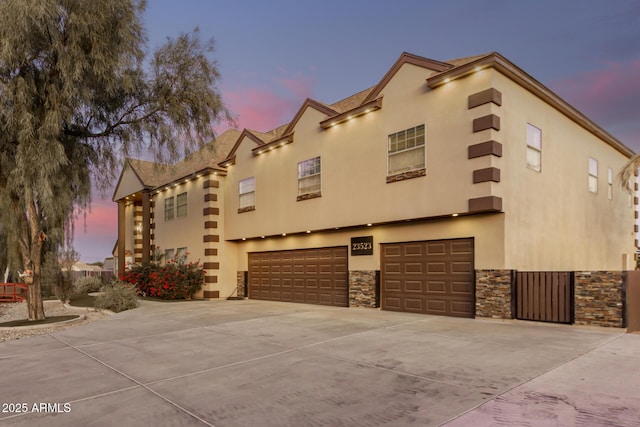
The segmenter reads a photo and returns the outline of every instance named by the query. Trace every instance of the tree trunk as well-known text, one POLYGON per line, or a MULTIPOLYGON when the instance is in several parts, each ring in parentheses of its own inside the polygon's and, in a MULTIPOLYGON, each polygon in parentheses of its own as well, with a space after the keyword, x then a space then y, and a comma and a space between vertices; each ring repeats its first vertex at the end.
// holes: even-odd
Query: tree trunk
POLYGON ((29 201, 26 205, 27 209, 26 222, 29 225, 18 231, 20 234, 20 247, 25 270, 32 270, 31 283, 29 282, 27 292, 28 320, 32 321, 45 319, 42 297, 41 282, 42 247, 47 236, 40 229, 38 222, 38 217, 35 203, 29 201))

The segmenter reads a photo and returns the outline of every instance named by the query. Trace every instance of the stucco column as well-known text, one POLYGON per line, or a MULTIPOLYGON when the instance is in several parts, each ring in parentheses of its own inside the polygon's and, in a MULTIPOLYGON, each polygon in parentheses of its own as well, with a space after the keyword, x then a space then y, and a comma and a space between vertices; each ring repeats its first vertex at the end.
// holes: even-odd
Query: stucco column
POLYGON ((150 215, 150 194, 149 190, 143 190, 142 193, 142 263, 144 264, 149 263, 150 259, 150 238, 151 232, 150 228, 151 224, 150 215))
POLYGON ((117 201, 118 207, 118 247, 117 251, 118 255, 118 274, 124 273, 125 269, 125 255, 126 247, 125 249, 126 235, 125 204, 125 200, 123 199, 117 201))

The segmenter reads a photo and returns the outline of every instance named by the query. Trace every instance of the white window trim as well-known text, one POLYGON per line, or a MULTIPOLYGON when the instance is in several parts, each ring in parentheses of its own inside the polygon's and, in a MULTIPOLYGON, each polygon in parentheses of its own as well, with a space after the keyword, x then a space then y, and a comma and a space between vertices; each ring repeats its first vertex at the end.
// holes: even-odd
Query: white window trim
POLYGON ((387 176, 393 176, 415 171, 426 170, 426 160, 427 155, 426 150, 427 143, 426 138, 426 123, 422 123, 414 126, 399 130, 388 134, 387 137, 387 176), (390 168, 391 158, 394 155, 405 153, 412 151, 418 150, 423 149, 423 165, 406 170, 392 172, 390 168), (421 127, 423 128, 423 136, 424 140, 422 144, 396 151, 391 152, 391 137, 402 132, 405 132, 412 129, 416 130, 421 127))
POLYGON ((589 179, 588 184, 588 189, 590 193, 597 194, 598 192, 598 171, 599 167, 597 159, 589 157, 588 164, 588 175, 589 179), (592 187, 592 182, 595 182, 595 187, 592 187), (591 167, 595 164, 595 170, 591 167))
POLYGON ((298 190, 298 197, 309 195, 317 194, 321 194, 322 190, 322 163, 321 156, 316 156, 311 158, 298 162, 297 176, 298 190), (319 189, 316 190, 303 192, 303 191, 300 185, 301 181, 313 177, 319 177, 319 189), (300 166, 308 162, 314 162, 314 167, 317 158, 318 164, 318 172, 309 174, 303 174, 300 170, 300 166))
POLYGON ((613 169, 609 167, 607 173, 608 188, 607 195, 609 200, 613 200, 613 169))
POLYGON ((541 129, 531 123, 527 123, 526 160, 527 168, 537 172, 541 172, 542 166, 542 133, 541 129), (529 162, 529 152, 533 152, 537 155, 539 159, 537 167, 529 162), (536 141, 532 139, 536 133, 539 137, 537 142, 539 146, 534 145, 536 141))
POLYGON ((175 219, 175 204, 174 197, 172 196, 170 197, 166 197, 164 200, 164 220, 166 221, 170 221, 175 219), (172 206, 168 209, 168 203, 172 206))
POLYGON ((238 182, 238 205, 240 210, 244 209, 248 209, 255 208, 256 201, 255 198, 255 177, 249 177, 238 182), (252 194, 253 192, 253 203, 249 204, 243 205, 242 200, 244 196, 252 194), (248 191, 242 192, 243 183, 249 183, 250 181, 253 183, 252 188, 253 186, 253 191, 248 191))
POLYGON ((176 215, 175 213, 176 218, 179 218, 186 217, 188 213, 188 199, 187 192, 184 192, 177 195, 175 204, 176 208, 176 215), (179 202, 179 198, 183 195, 184 195, 184 204, 181 205, 179 202), (184 213, 182 216, 180 213, 180 207, 183 206, 184 208, 184 213))

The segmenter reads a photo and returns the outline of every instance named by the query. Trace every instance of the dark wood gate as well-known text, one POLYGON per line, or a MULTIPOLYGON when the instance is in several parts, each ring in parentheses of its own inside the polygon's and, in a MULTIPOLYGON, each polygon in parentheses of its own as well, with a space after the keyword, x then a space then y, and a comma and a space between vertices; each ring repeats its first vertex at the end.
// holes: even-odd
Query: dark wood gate
POLYGON ((574 319, 573 307, 574 291, 573 272, 517 272, 516 279, 516 319, 572 324, 574 319))

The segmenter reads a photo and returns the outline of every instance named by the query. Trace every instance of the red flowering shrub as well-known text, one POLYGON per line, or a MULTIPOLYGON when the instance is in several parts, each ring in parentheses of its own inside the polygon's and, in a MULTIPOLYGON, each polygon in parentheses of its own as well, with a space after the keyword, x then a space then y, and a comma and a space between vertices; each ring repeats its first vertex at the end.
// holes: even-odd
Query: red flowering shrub
POLYGON ((170 260, 166 265, 162 266, 156 263, 150 263, 145 265, 135 266, 120 276, 120 280, 135 284, 140 295, 147 296, 156 297, 167 300, 184 299, 190 299, 203 286, 204 282, 205 271, 199 263, 191 263, 177 262, 170 260))

